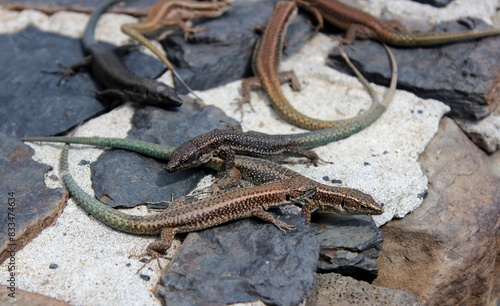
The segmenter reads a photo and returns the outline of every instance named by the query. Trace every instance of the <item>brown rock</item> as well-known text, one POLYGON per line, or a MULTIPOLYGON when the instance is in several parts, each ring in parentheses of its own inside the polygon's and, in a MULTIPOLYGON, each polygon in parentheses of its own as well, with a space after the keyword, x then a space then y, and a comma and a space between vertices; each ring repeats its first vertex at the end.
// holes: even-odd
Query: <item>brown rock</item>
POLYGON ((34 151, 20 140, 0 133, 0 180, 0 234, 0 263, 7 260, 9 268, 16 265, 16 253, 44 229, 52 224, 61 213, 69 196, 68 192, 61 188, 51 189, 46 187, 44 181, 44 174, 50 170, 49 166, 35 162, 32 158, 34 151))
POLYGON ((363 281, 359 281, 352 278, 333 273, 327 274, 317 274, 315 283, 306 302, 306 306, 327 305, 351 305, 355 304, 370 305, 420 305, 416 297, 406 291, 387 288, 376 286, 363 281))
POLYGON ((71 305, 62 301, 46 296, 17 289, 12 289, 4 285, 0 285, 0 305, 30 305, 37 306, 41 305, 46 306, 62 306, 71 305))
POLYGON ((443 305, 485 305, 495 303, 495 267, 500 245, 498 231, 500 224, 500 178, 491 172, 492 165, 484 152, 478 149, 463 133, 451 119, 444 118, 436 135, 419 158, 423 169, 429 178, 429 190, 427 197, 419 208, 403 219, 389 222, 382 229, 386 238, 379 260, 379 276, 373 284, 409 291, 428 304, 443 305))

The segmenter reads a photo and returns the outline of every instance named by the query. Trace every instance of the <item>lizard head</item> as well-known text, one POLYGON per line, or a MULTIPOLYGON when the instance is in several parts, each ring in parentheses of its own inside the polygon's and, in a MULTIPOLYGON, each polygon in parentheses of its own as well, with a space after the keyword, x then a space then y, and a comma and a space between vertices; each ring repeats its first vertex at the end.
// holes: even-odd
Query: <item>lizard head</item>
POLYGON ((376 202, 371 195, 367 194, 355 189, 345 188, 346 189, 343 193, 342 197, 334 196, 336 197, 320 196, 319 199, 314 199, 319 201, 320 210, 335 212, 341 214, 353 215, 355 214, 378 215, 382 214, 384 211, 381 205, 376 202))
POLYGON ((148 104, 162 106, 181 106, 183 103, 183 101, 178 95, 174 89, 162 83, 155 80, 150 80, 152 81, 146 84, 147 88, 146 99, 148 104))
POLYGON ((191 142, 185 142, 172 152, 169 162, 167 164, 166 168, 168 172, 174 172, 182 169, 199 166, 208 159, 204 158, 202 152, 191 142))

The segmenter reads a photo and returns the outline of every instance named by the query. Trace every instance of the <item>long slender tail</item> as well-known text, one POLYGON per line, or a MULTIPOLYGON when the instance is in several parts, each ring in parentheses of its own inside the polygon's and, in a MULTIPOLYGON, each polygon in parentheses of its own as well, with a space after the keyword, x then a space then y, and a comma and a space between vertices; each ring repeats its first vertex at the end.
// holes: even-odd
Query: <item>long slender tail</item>
POLYGON ((104 204, 85 192, 75 181, 69 172, 68 159, 69 144, 65 144, 61 154, 60 165, 60 170, 63 181, 66 187, 77 204, 81 206, 85 211, 91 214, 100 221, 115 229, 126 232, 136 234, 157 234, 158 230, 152 230, 150 233, 132 225, 137 222, 137 217, 126 214, 116 210, 104 204))
POLYGON ((101 15, 110 7, 121 0, 111 0, 104 2, 100 5, 93 11, 87 24, 84 31, 82 41, 84 49, 87 53, 91 45, 97 44, 97 42, 94 35, 95 31, 96 25, 101 15))
POLYGON ((357 116, 353 117, 353 121, 340 126, 293 135, 295 139, 295 144, 305 149, 309 149, 320 146, 349 137, 349 136, 358 132, 367 127, 374 122, 381 116, 392 99, 396 88, 398 75, 397 63, 390 49, 384 45, 389 56, 392 67, 392 77, 389 89, 381 104, 374 90, 367 80, 362 75, 359 71, 351 62, 341 47, 340 49, 340 53, 365 87, 369 93, 373 100, 371 107, 367 110, 357 116))

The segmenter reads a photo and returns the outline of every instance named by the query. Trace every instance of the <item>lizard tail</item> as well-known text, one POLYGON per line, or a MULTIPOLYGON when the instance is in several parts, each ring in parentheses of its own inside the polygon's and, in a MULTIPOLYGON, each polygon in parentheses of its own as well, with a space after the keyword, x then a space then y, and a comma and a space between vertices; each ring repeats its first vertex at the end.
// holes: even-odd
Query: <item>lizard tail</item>
POLYGON ((97 42, 94 35, 95 31, 96 25, 101 15, 110 7, 121 0, 111 0, 104 2, 100 5, 93 11, 87 24, 84 31, 82 41, 84 50, 88 53, 90 46, 97 44, 97 42))

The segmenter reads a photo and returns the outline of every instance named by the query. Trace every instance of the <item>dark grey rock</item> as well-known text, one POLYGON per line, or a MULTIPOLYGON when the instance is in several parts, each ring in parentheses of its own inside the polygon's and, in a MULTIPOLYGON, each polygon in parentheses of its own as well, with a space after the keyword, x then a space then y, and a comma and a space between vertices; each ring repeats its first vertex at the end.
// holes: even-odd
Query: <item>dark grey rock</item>
MULTIPOLYGON (((278 0, 268 0, 259 2, 237 1, 232 2, 232 9, 224 14, 222 18, 214 19, 197 25, 209 29, 198 33, 195 38, 191 38, 188 42, 184 42, 184 37, 181 32, 167 37, 162 43, 172 63, 177 67, 177 71, 184 81, 193 89, 202 90, 212 88, 245 77, 253 76, 251 69, 251 56, 256 42, 260 35, 255 31, 255 27, 264 25, 271 15, 275 4, 278 0)), ((290 55, 297 52, 308 40, 314 33, 306 17, 299 14, 291 23, 287 32, 285 54, 290 55)), ((186 90, 180 86, 176 86, 182 94, 186 90)))
POLYGON ((297 305, 304 300, 313 285, 319 249, 312 228, 304 226, 304 216, 286 215, 278 218, 297 227, 299 231, 292 231, 284 234, 272 225, 253 218, 230 223, 226 225, 189 234, 176 255, 168 266, 157 290, 157 295, 166 305, 219 305, 260 300, 269 305, 297 305))
MULTIPOLYGON (((498 80, 500 68, 500 36, 456 43, 438 47, 420 48, 391 48, 397 60, 399 72, 398 89, 403 89, 414 93, 423 98, 430 98, 442 101, 451 107, 450 116, 472 119, 477 119, 485 117, 493 110, 500 100, 498 86, 498 80)), ((346 47, 346 52, 356 66, 370 81, 388 86, 390 79, 390 66, 386 52, 378 42, 367 40, 357 40, 354 44, 356 51, 346 47)), ((462 21, 443 23, 435 28, 434 32, 442 32, 465 31, 488 28, 486 24, 479 20, 467 19, 462 21)), ((351 70, 346 66, 336 47, 329 56, 328 65, 341 71, 352 74, 351 70)))
POLYGON ((344 216, 332 213, 322 212, 318 212, 313 215, 311 226, 316 229, 316 237, 320 245, 320 259, 318 265, 318 272, 334 272, 360 280, 371 282, 378 276, 378 266, 375 260, 381 251, 383 239, 383 234, 374 222, 372 216, 344 216))
MULTIPOLYGON (((9 9, 17 9, 17 10, 29 8, 30 9, 35 9, 50 14, 63 10, 68 11, 74 11, 90 13, 103 1, 101 0, 91 0, 83 1, 75 0, 53 1, 25 0, 0 0, 0 4, 9 9)), ((150 6, 159 0, 135 0, 133 1, 123 1, 109 9, 109 11, 117 13, 125 13, 133 15, 145 15, 149 9, 150 6)))
MULTIPOLYGON (((156 160, 131 152, 120 150, 110 150, 101 155, 91 166, 93 187, 97 198, 113 207, 132 207, 145 202, 170 201, 172 192, 177 196, 185 195, 193 190, 204 174, 200 169, 189 169, 170 174, 165 170, 167 161, 156 160)), ((129 138, 173 146, 177 146, 199 134, 218 128, 225 128, 226 124, 219 121, 223 120, 229 122, 236 126, 240 126, 238 122, 224 114, 219 108, 209 105, 204 105, 187 98, 181 108, 163 109, 150 106, 138 107, 132 120, 133 127, 129 132, 129 138)))
POLYGON ((69 195, 66 191, 60 188, 50 189, 45 186, 44 179, 44 173, 50 170, 50 166, 38 163, 31 159, 34 153, 32 149, 19 140, 0 133, 0 189, 0 235, 0 264, 10 257, 15 258, 16 253, 44 229, 52 224, 62 211, 69 195))
POLYGON ((413 1, 426 4, 437 7, 444 7, 448 5, 450 3, 454 1, 455 0, 413 0, 413 1))
MULTIPOLYGON (((83 121, 105 111, 110 105, 95 98, 95 92, 103 89, 100 85, 94 82, 87 71, 80 72, 64 81, 58 87, 57 82, 60 75, 42 73, 42 70, 60 70, 56 63, 69 65, 83 58, 80 40, 70 38, 55 34, 43 32, 34 27, 28 27, 21 32, 5 35, 0 35, 0 44, 3 46, 0 51, 0 65, 2 69, 0 76, 0 132, 17 137, 32 136, 46 136, 60 134, 83 121)), ((162 63, 150 56, 136 52, 132 52, 122 58, 130 69, 140 75, 147 76, 154 76, 163 69, 162 63)))

